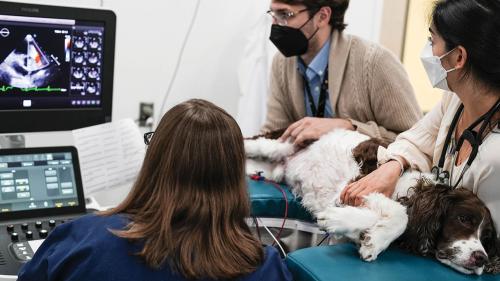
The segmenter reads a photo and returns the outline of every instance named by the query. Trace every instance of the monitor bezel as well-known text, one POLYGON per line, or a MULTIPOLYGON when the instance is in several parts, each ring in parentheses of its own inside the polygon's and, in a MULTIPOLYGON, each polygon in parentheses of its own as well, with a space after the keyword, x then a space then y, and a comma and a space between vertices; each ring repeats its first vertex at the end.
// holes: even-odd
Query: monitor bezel
POLYGON ((64 146, 62 147, 48 147, 26 148, 4 149, 0 149, 0 156, 7 155, 12 155, 33 154, 70 152, 72 155, 72 160, 74 172, 78 202, 78 206, 72 206, 55 208, 47 208, 28 210, 20 211, 0 212, 0 221, 6 221, 29 218, 53 216, 64 215, 81 214, 86 212, 85 197, 84 197, 82 181, 77 149, 73 146, 64 146))
POLYGON ((30 4, 0 1, 0 15, 7 15, 77 20, 86 21, 103 22, 105 27, 102 78, 102 83, 101 108, 97 109, 84 108, 72 109, 58 109, 0 110, 0 120, 10 120, 0 125, 0 133, 40 132, 43 131, 66 131, 99 124, 111 121, 112 111, 112 100, 113 90, 116 23, 116 16, 114 12, 110 10, 104 10, 83 8, 30 4))

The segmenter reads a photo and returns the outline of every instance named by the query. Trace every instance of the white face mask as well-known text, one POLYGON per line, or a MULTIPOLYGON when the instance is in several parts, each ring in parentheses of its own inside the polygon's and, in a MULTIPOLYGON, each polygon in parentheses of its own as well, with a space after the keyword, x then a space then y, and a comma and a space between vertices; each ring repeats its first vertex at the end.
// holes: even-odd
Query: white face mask
POLYGON ((447 91, 451 91, 449 87, 446 79, 449 72, 456 70, 456 68, 454 68, 447 70, 443 67, 441 63, 441 59, 445 57, 453 51, 454 49, 451 50, 445 54, 439 57, 433 55, 431 42, 429 40, 424 47, 421 54, 421 60, 431 83, 434 88, 438 88, 447 91))

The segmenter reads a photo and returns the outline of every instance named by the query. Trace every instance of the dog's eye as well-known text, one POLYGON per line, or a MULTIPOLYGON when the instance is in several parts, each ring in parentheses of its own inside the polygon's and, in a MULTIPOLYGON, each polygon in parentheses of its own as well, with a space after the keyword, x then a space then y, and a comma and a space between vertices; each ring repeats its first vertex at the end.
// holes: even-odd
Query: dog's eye
POLYGON ((464 215, 460 215, 456 218, 460 221, 459 222, 465 225, 472 225, 472 218, 470 216, 464 215))

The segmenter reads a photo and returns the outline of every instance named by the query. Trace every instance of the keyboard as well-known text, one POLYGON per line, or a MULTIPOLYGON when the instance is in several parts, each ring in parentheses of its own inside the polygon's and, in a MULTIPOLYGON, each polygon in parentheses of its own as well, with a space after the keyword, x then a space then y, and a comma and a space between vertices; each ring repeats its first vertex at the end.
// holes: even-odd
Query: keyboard
POLYGON ((43 242, 57 226, 66 223, 87 213, 80 171, 77 151, 75 147, 44 147, 41 148, 0 149, 0 275, 17 276, 19 269, 27 262, 32 259, 37 250, 43 242))

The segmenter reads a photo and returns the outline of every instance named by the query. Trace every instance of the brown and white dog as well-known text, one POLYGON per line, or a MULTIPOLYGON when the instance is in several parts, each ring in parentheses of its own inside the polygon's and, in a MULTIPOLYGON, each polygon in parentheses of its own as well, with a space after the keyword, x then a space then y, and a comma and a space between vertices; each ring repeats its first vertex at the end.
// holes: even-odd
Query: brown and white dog
POLYGON ((341 205, 338 197, 347 184, 368 174, 377 167, 377 153, 385 146, 382 142, 357 132, 339 129, 327 134, 303 149, 296 148, 291 142, 281 142, 276 139, 283 131, 279 131, 245 140, 245 146, 247 157, 247 173, 263 172, 263 177, 288 184, 296 195, 302 197, 302 203, 317 219, 319 225, 331 233, 349 238, 360 246, 359 253, 364 260, 372 261, 394 241, 402 247, 415 253, 426 256, 434 256, 443 263, 465 274, 482 274, 484 270, 494 273, 500 273, 498 258, 499 254, 498 238, 488 209, 473 193, 464 188, 454 189, 444 185, 437 184, 430 180, 431 175, 413 171, 405 172, 398 182, 392 200, 378 193, 367 195, 361 208, 341 205))

